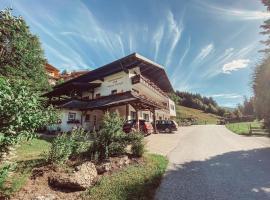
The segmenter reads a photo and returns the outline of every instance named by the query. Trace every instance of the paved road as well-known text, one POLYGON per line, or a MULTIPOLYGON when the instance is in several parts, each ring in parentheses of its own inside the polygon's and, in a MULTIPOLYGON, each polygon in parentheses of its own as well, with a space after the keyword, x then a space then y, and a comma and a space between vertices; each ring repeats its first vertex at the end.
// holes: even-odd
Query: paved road
POLYGON ((270 139, 261 137, 247 137, 234 134, 227 130, 224 126, 208 125, 204 126, 194 126, 181 129, 176 136, 169 135, 153 136, 149 140, 149 149, 154 152, 158 149, 162 149, 162 145, 158 145, 158 139, 162 143, 166 143, 164 151, 157 150, 168 156, 170 162, 168 168, 167 172, 156 194, 156 199, 163 200, 176 200, 178 199, 189 200, 261 200, 270 199, 270 139), (171 137, 175 137, 164 142, 164 136, 171 137), (168 148, 170 141, 172 145, 170 151, 168 148))

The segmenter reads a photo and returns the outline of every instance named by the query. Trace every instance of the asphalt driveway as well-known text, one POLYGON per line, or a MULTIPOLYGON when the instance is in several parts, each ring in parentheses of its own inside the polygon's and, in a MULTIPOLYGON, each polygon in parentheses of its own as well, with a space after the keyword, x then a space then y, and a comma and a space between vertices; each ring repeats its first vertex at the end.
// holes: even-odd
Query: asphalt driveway
POLYGON ((206 125, 204 126, 196 126, 180 128, 178 132, 174 134, 163 134, 153 135, 147 138, 148 142, 147 146, 149 151, 155 153, 159 153, 167 156, 170 162, 166 173, 161 184, 156 193, 156 199, 163 200, 176 200, 178 199, 189 200, 261 200, 270 199, 270 142, 269 138, 240 136, 232 133, 223 126, 213 125, 206 125))

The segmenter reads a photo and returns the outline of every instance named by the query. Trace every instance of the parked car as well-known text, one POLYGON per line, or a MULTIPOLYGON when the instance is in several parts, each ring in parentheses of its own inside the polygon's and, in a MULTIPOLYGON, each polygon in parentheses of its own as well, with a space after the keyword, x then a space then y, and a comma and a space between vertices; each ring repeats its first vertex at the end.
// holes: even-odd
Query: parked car
POLYGON ((156 123, 156 127, 159 132, 163 132, 172 133, 173 131, 177 131, 178 130, 178 126, 176 122, 172 120, 157 120, 156 123))
MULTIPOLYGON (((139 127, 140 131, 146 135, 148 135, 154 132, 154 129, 151 123, 144 120, 139 120, 139 127)), ((124 123, 123 128, 123 130, 125 133, 129 133, 134 130, 135 132, 136 128, 136 120, 128 120, 124 123)))

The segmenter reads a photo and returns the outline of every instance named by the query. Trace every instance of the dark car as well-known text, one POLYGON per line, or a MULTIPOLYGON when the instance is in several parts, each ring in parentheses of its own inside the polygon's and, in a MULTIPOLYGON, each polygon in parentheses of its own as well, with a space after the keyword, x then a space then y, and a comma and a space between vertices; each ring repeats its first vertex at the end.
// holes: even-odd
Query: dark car
POLYGON ((178 130, 177 128, 178 126, 176 122, 172 120, 157 120, 156 123, 156 127, 159 132, 163 132, 172 133, 173 131, 177 131, 178 130))
MULTIPOLYGON (((139 120, 139 126, 140 132, 145 133, 143 134, 148 135, 154 132, 154 131, 153 127, 151 123, 144 120, 139 120)), ((136 120, 128 120, 124 123, 123 127, 123 131, 126 133, 129 133, 136 130, 136 120)))

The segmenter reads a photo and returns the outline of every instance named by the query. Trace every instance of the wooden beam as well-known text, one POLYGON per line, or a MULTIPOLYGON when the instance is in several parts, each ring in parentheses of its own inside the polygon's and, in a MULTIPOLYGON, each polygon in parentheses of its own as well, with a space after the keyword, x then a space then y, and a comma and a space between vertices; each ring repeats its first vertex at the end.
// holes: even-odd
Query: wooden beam
POLYGON ((158 133, 157 127, 156 124, 156 111, 154 107, 153 107, 150 112, 152 111, 153 115, 153 123, 154 133, 158 133))
POLYGON ((135 111, 136 111, 136 129, 139 133, 140 130, 139 129, 139 116, 137 108, 135 111))
POLYGON ((126 120, 128 120, 129 112, 129 104, 126 104, 126 120))

